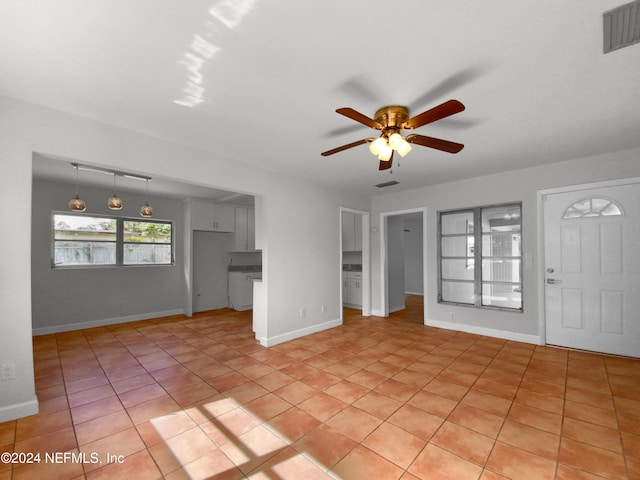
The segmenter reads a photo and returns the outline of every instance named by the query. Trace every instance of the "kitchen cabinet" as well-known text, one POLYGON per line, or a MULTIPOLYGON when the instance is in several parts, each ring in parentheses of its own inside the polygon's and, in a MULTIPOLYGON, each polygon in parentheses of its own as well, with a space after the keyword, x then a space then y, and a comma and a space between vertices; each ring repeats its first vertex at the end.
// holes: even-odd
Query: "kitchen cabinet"
POLYGON ((261 272, 250 272, 232 271, 228 273, 229 277, 229 304, 230 308, 239 311, 249 310, 253 308, 253 281, 263 278, 261 272))
POLYGON ((362 309, 362 272, 343 272, 342 278, 343 298, 343 305, 345 306, 362 309))
POLYGON ((362 218, 360 214, 349 212, 342 212, 342 251, 362 251, 362 218))
POLYGON ((255 211, 253 208, 243 207, 235 207, 235 251, 255 251, 255 211))
POLYGON ((233 206, 201 201, 190 201, 189 204, 190 209, 191 225, 191 230, 222 232, 235 232, 235 210, 233 206))

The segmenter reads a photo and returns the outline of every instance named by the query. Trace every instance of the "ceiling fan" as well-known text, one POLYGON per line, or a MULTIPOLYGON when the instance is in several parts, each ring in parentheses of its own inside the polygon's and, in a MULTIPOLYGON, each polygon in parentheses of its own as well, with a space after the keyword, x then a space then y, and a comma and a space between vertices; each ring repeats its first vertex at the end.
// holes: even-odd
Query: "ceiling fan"
POLYGON ((371 128, 381 131, 381 135, 376 139, 372 137, 353 142, 321 153, 322 156, 328 156, 370 142, 369 150, 380 159, 379 170, 391 169, 394 151, 403 157, 412 149, 411 144, 419 145, 436 149, 450 153, 457 153, 465 146, 462 144, 417 134, 410 134, 405 137, 401 135, 401 130, 411 130, 450 116, 463 111, 466 107, 457 100, 450 100, 411 118, 407 107, 395 105, 384 107, 375 112, 374 120, 351 108, 338 108, 336 112, 371 128))

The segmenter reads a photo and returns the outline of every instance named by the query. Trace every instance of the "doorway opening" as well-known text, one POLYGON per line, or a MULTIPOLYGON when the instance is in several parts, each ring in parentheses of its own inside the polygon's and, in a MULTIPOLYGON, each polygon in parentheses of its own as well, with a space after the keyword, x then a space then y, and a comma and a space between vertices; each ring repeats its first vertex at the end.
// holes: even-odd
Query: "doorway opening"
POLYGON ((381 236, 382 280, 382 290, 381 294, 383 315, 416 323, 424 324, 427 306, 424 301, 426 272, 425 265, 426 243, 426 208, 415 209, 381 214, 381 224, 383 231, 381 236))
POLYGON ((341 234, 340 247, 340 285, 341 319, 344 320, 345 310, 350 315, 371 316, 370 272, 369 251, 370 247, 369 232, 370 217, 368 212, 340 207, 340 230, 341 234))

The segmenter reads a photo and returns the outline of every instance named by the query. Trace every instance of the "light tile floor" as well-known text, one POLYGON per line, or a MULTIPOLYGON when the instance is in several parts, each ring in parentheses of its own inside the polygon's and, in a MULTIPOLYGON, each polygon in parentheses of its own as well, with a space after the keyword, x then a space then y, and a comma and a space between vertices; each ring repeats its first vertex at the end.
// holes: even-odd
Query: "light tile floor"
POLYGON ((177 316, 34 338, 36 389, 42 411, 38 415, 0 424, 0 452, 41 453, 41 463, 17 465, 0 464, 0 479, 243 479, 483 479, 640 479, 640 361, 532 345, 421 326, 420 303, 412 298, 406 310, 386 319, 360 316, 357 311, 345 309, 345 325, 266 349, 254 342, 249 313, 224 310, 200 313, 191 318, 177 316), (45 462, 47 452, 59 454, 45 462))

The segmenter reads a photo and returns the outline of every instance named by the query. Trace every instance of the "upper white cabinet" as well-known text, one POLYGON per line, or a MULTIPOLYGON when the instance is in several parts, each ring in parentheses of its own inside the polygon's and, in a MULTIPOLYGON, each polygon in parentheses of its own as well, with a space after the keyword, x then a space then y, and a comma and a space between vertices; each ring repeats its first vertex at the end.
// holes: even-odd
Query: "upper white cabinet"
POLYGON ((235 251, 255 251, 255 211, 253 208, 243 207, 235 207, 235 251))
POLYGON ((235 232, 235 208, 232 206, 201 201, 189 201, 191 224, 191 230, 222 232, 235 232))
POLYGON ((358 214, 350 212, 342 212, 342 251, 362 251, 362 217, 358 214))

